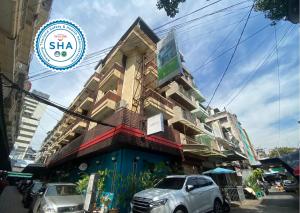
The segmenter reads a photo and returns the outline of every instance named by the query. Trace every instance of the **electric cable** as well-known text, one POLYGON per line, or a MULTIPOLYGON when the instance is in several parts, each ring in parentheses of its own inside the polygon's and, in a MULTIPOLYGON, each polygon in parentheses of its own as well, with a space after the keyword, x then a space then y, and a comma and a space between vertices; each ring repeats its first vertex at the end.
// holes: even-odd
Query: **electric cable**
POLYGON ((207 109, 212 101, 221 83, 225 76, 225 75, 229 68, 233 58, 235 54, 239 44, 244 32, 246 27, 249 20, 249 18, 254 7, 254 3, 250 10, 246 21, 244 25, 243 29, 240 35, 236 45, 230 59, 228 64, 226 68, 222 74, 222 75, 217 85, 217 86, 213 92, 212 97, 210 99, 206 108, 207 109))

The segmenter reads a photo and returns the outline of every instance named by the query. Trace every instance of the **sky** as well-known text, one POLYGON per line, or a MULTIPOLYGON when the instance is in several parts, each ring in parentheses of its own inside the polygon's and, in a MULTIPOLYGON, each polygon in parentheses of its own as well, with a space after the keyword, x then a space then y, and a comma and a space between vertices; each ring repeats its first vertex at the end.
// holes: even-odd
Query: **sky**
MULTIPOLYGON (((236 114, 242 125, 247 131, 253 144, 257 148, 269 149, 281 146, 299 147, 299 141, 299 93, 299 26, 286 21, 280 21, 275 26, 271 26, 271 21, 265 18, 264 13, 252 11, 251 15, 233 59, 210 106, 222 109, 226 108, 230 112, 236 114), (275 31, 277 36, 278 49, 278 64, 275 49, 275 31)), ((168 17, 164 10, 158 10, 156 6, 156 0, 130 0, 126 1, 118 0, 106 1, 68 0, 62 1, 54 0, 51 11, 50 20, 57 19, 68 19, 78 24, 85 33, 88 43, 88 54, 110 47, 116 43, 138 16, 139 16, 153 29, 173 20, 169 25, 155 31, 161 38, 166 35, 158 32, 164 29, 170 29, 173 25, 184 23, 176 31, 177 41, 180 52, 184 55, 185 65, 194 76, 196 84, 207 100, 205 104, 209 101, 229 61, 242 30, 251 7, 252 1, 245 2, 228 10, 211 15, 206 15, 242 1, 223 0, 213 5, 178 20, 176 19, 213 2, 214 1, 196 1, 188 0, 179 7, 179 12, 174 19, 168 17)), ((50 95, 50 100, 67 107, 81 90, 84 84, 94 71, 94 67, 105 54, 96 54, 80 64, 78 68, 66 73, 51 76, 40 79, 43 75, 31 79, 33 89, 41 91, 50 95)), ((54 126, 63 114, 54 108, 48 106, 32 142, 32 147, 38 150, 47 134, 54 126)), ((30 67, 29 77, 44 72, 45 70, 34 55, 30 67)))

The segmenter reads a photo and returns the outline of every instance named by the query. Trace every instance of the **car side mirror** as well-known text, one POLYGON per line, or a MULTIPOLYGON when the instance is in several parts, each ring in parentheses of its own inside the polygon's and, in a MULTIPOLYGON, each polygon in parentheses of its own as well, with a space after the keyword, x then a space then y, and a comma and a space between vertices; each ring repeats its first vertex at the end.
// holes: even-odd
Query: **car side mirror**
POLYGON ((192 191, 195 187, 194 185, 186 185, 186 191, 188 192, 192 191))

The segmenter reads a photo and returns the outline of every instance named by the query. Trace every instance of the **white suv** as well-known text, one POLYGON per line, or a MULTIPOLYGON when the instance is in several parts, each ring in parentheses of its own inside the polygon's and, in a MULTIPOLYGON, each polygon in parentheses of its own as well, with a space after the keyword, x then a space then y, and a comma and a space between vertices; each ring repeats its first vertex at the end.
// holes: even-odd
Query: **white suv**
POLYGON ((176 175, 172 176, 168 176, 163 179, 153 188, 144 190, 135 194, 131 202, 131 213, 143 213, 147 212, 156 213, 193 213, 214 211, 216 213, 223 212, 222 205, 223 200, 219 188, 216 184, 210 177, 201 175, 176 175))

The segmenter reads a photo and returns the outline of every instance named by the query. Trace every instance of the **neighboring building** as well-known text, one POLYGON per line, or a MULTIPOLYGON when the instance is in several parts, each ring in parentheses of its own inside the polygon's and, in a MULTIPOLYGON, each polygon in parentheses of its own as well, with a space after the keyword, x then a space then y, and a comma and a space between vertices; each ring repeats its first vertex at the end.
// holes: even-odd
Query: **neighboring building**
POLYGON ((261 148, 257 148, 256 151, 258 159, 259 160, 260 160, 268 158, 268 154, 266 153, 265 149, 261 148))
POLYGON ((69 182, 77 179, 82 170, 89 173, 102 169, 111 169, 123 174, 142 171, 161 161, 183 168, 185 173, 198 173, 215 167, 217 163, 235 160, 246 157, 238 153, 230 153, 229 158, 226 154, 227 149, 232 149, 232 145, 224 146, 217 140, 210 124, 205 124, 205 120, 209 115, 202 105, 205 99, 194 83, 193 78, 187 68, 183 67, 183 73, 174 77, 171 81, 161 86, 157 85, 158 74, 156 62, 156 45, 159 39, 147 25, 139 17, 121 38, 104 59, 99 62, 95 72, 88 80, 82 90, 68 108, 74 111, 89 116, 99 121, 108 123, 116 127, 106 126, 65 114, 44 140, 37 158, 37 162, 44 162, 53 172, 58 171, 64 173, 64 177, 68 177, 69 182), (147 119, 159 113, 163 114, 164 132, 147 135, 147 119))
MULTIPOLYGON (((33 43, 35 35, 38 29, 47 21, 52 2, 52 0, 2 0, 0 8, 0 72, 16 83, 21 87, 30 87, 30 83, 26 80, 28 77, 29 65, 33 48, 33 43)), ((13 144, 16 138, 20 121, 20 115, 22 108, 24 95, 9 87, 3 87, 4 111, 0 115, 1 120, 0 123, 0 142, 0 154, 1 158, 0 163, 0 168, 4 169, 7 165, 9 152, 13 148, 13 144)))
MULTIPOLYGON (((28 152, 28 148, 30 148, 30 144, 38 127, 40 119, 41 119, 46 109, 46 105, 43 103, 37 101, 29 96, 26 96, 24 99, 23 109, 22 109, 19 129, 14 145, 13 159, 20 159, 25 160, 26 155, 28 152)), ((41 97, 47 100, 49 99, 49 95, 43 93, 35 90, 33 90, 32 93, 41 97)))
POLYGON ((227 110, 221 111, 218 108, 214 109, 209 109, 210 115, 206 120, 206 123, 212 126, 215 131, 215 132, 219 132, 219 135, 223 136, 226 140, 230 142, 236 146, 238 146, 238 152, 246 157, 246 158, 243 159, 248 161, 250 165, 257 165, 256 157, 255 152, 253 148, 249 138, 245 130, 241 127, 241 123, 238 121, 237 116, 226 111, 227 110))

